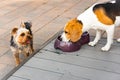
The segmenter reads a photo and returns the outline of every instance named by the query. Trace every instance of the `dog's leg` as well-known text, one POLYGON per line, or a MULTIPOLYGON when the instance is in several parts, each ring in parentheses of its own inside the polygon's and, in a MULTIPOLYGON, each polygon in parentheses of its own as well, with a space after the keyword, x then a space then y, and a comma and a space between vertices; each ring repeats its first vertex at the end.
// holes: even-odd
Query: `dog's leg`
POLYGON ((33 41, 32 39, 30 46, 30 53, 31 55, 34 51, 33 45, 33 41))
POLYGON ((16 65, 17 67, 20 63, 19 53, 14 53, 15 63, 16 61, 16 65))
POLYGON ((88 45, 93 46, 95 46, 100 39, 101 37, 101 30, 96 30, 96 35, 95 39, 91 42, 90 41, 88 45))
POLYGON ((29 47, 28 52, 30 56, 34 51, 33 46, 33 45, 32 43, 29 47))
POLYGON ((25 51, 23 51, 24 55, 25 58, 29 57, 33 52, 34 51, 33 46, 29 45, 28 48, 25 49, 25 51))
POLYGON ((110 49, 111 45, 113 42, 114 30, 114 26, 110 26, 108 30, 106 31, 107 33, 107 42, 105 46, 100 49, 103 51, 108 51, 110 49))
POLYGON ((34 51, 33 46, 31 46, 30 49, 29 53, 30 52, 31 55, 34 51))
POLYGON ((29 52, 27 51, 22 52, 24 53, 25 60, 29 55, 29 52))

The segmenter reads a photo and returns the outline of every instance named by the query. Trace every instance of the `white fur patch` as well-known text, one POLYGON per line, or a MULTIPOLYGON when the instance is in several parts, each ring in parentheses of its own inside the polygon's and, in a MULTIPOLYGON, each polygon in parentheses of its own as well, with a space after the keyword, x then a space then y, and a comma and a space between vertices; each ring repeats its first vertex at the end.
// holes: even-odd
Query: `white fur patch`
POLYGON ((25 28, 20 28, 19 30, 18 28, 17 35, 20 35, 22 33, 28 32, 30 31, 25 28))
POLYGON ((70 40, 68 39, 67 39, 64 32, 63 32, 61 36, 62 40, 62 41, 67 42, 70 40))
POLYGON ((116 0, 111 0, 110 3, 116 3, 116 0))
POLYGON ((116 27, 120 26, 120 16, 117 16, 116 18, 115 25, 116 27))
POLYGON ((119 42, 120 42, 120 38, 116 40, 118 41, 119 42))

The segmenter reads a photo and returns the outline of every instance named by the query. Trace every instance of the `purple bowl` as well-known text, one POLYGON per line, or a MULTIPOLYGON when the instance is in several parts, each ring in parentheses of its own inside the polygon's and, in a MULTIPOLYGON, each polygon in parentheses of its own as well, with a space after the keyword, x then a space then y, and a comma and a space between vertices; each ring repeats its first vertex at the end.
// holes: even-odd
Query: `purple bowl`
POLYGON ((60 37, 61 37, 61 35, 57 37, 56 41, 55 39, 54 47, 55 49, 59 49, 63 51, 64 52, 73 52, 78 50, 82 47, 81 46, 89 42, 90 40, 88 32, 84 32, 81 37, 81 39, 76 42, 63 42, 60 37))

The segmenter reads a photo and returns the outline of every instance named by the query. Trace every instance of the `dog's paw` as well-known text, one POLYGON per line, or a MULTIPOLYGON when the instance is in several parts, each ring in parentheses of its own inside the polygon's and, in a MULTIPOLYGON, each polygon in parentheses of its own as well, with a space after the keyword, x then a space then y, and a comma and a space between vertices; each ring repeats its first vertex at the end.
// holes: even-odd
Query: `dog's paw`
POLYGON ((103 51, 109 51, 110 47, 109 46, 105 46, 100 49, 103 51))
POLYGON ((120 42, 120 38, 116 40, 118 41, 116 42, 120 42))
POLYGON ((95 42, 89 42, 88 45, 93 46, 97 45, 96 44, 95 42))

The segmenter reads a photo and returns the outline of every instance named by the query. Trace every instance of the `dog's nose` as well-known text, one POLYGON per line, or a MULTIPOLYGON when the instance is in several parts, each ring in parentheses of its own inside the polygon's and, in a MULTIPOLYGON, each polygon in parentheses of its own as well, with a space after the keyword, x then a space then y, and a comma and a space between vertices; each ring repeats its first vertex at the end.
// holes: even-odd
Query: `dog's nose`
POLYGON ((60 41, 62 41, 62 38, 60 36, 60 41))
POLYGON ((60 36, 59 35, 59 40, 62 41, 62 37, 60 36))

